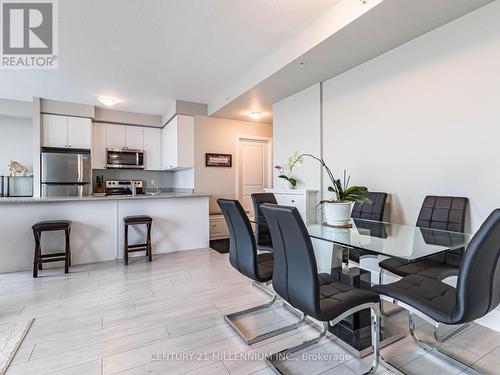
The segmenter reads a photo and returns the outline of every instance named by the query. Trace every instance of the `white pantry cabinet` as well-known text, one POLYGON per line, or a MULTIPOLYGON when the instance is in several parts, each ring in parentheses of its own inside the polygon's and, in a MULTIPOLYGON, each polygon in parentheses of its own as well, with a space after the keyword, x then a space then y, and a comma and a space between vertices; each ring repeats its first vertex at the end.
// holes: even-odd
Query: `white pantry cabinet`
POLYGON ((194 167, 194 116, 176 115, 162 130, 162 170, 174 170, 190 168, 194 167))
POLYGON ((162 170, 162 129, 158 128, 144 128, 144 164, 145 170, 162 170))
POLYGON ((89 118, 85 118, 65 116, 44 114, 42 116, 42 146, 45 147, 72 148, 91 149, 92 145, 92 123, 89 118))
POLYGON ((94 123, 93 135, 92 156, 92 169, 105 169, 107 160, 106 149, 106 124, 100 123, 94 123))

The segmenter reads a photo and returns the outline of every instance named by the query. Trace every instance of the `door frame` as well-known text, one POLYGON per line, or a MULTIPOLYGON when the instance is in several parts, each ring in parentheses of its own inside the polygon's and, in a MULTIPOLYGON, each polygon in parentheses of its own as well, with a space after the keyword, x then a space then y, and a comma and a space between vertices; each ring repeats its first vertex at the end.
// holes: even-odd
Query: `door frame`
POLYGON ((237 143, 235 163, 235 199, 239 201, 240 195, 240 143, 247 140, 250 141, 262 141, 266 143, 268 148, 269 156, 269 162, 268 179, 270 184, 269 188, 272 188, 273 178, 273 166, 272 168, 273 160, 273 139, 269 137, 256 136, 252 135, 237 135, 237 143))

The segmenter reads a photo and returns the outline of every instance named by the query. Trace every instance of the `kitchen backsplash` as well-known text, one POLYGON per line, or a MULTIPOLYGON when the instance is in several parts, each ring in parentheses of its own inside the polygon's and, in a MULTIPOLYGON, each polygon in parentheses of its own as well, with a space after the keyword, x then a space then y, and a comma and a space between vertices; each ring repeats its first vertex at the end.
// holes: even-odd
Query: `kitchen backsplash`
POLYGON ((96 176, 104 176, 104 180, 143 180, 145 189, 155 188, 168 189, 174 187, 174 177, 172 172, 154 171, 132 170, 106 169, 104 170, 93 170, 93 178, 94 190, 95 186, 96 176))
POLYGON ((192 192, 194 188, 194 184, 195 183, 183 177, 189 174, 188 170, 184 171, 166 172, 168 171, 150 171, 127 169, 123 170, 119 169, 106 169, 102 170, 93 170, 93 188, 95 192, 96 176, 104 176, 104 181, 109 180, 142 180, 144 183, 144 189, 147 191, 155 191, 157 187, 162 191, 173 191, 192 192), (183 180, 188 180, 187 182, 183 180))

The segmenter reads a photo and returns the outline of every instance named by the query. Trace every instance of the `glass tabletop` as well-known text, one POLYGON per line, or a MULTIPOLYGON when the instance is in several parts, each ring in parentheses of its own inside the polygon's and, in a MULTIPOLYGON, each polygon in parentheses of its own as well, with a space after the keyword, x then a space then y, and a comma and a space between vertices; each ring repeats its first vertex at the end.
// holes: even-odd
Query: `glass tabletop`
POLYGON ((311 224, 307 226, 310 237, 331 242, 340 245, 367 251, 374 254, 383 255, 411 262, 416 261, 445 252, 466 247, 472 235, 462 233, 397 224, 358 219, 351 219, 352 227, 347 229, 330 227, 323 224, 311 224))

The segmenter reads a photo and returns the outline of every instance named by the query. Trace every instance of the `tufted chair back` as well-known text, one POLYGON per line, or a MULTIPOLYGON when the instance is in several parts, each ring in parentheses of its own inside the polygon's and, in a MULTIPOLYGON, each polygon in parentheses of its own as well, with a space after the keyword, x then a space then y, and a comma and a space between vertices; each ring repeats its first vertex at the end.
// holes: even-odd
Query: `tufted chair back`
POLYGON ((307 315, 316 316, 321 313, 319 301, 319 284, 317 266, 312 244, 306 228, 297 208, 277 205, 263 204, 262 211, 268 223, 273 243, 274 264, 273 277, 273 288, 281 297, 293 306, 307 315))
MULTIPOLYGON (((461 197, 439 196, 426 196, 423 202, 417 221, 417 226, 427 228, 445 230, 463 233, 465 224, 465 217, 469 199, 461 197)), ((433 260, 459 267, 464 249, 458 249, 432 258, 433 260)))
POLYGON ((229 230, 230 239, 229 260, 231 265, 242 274, 253 280, 259 281, 257 257, 257 250, 254 236, 249 219, 239 201, 226 199, 218 199, 217 203, 221 209, 229 230))
POLYGON ((465 218, 466 211, 468 204, 468 199, 461 197, 437 196, 426 196, 423 202, 417 221, 416 225, 420 227, 445 230, 459 232, 464 232, 465 218))
POLYGON ((264 246, 269 249, 272 248, 272 241, 271 236, 268 225, 262 213, 261 205, 265 203, 273 204, 277 204, 274 194, 270 193, 258 193, 251 195, 254 209, 254 213, 256 221, 256 228, 255 235, 257 243, 257 247, 264 246))
POLYGON ((457 298, 453 316, 454 324, 466 323, 482 317, 497 307, 500 303, 500 209, 496 209, 489 216, 471 240, 463 257, 459 273, 456 290, 457 298))
POLYGON ((371 203, 360 203, 356 202, 351 213, 351 217, 354 218, 370 220, 378 221, 382 221, 383 219, 387 197, 387 193, 379 192, 368 192, 368 198, 371 203))

